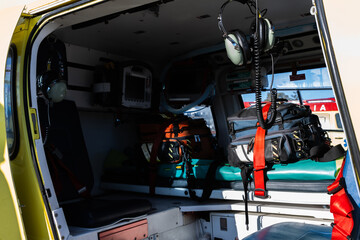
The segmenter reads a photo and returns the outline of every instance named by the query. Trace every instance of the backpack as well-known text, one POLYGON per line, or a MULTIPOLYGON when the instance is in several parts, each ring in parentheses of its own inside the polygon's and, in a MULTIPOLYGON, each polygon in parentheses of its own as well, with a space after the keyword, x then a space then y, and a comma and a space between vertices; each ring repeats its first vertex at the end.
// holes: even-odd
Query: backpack
MULTIPOLYGON (((212 190, 212 186, 205 186, 201 197, 197 197, 194 191, 192 190, 196 184, 196 179, 194 175, 192 161, 193 158, 200 159, 209 159, 209 160, 218 158, 215 151, 216 146, 211 132, 204 119, 193 119, 183 116, 178 117, 166 120, 162 123, 154 124, 140 124, 139 128, 141 136, 142 144, 149 144, 144 154, 148 156, 149 166, 149 180, 150 192, 151 194, 155 192, 156 172, 156 162, 176 164, 182 162, 185 168, 187 182, 190 197, 200 201, 206 200, 210 195, 212 190)), ((210 182, 213 180, 219 161, 213 161, 206 176, 207 181, 210 182)))
POLYGON ((163 142, 162 143, 159 150, 158 156, 161 162, 178 163, 182 161, 182 157, 185 153, 187 151, 191 158, 202 159, 211 159, 215 156, 213 137, 204 119, 195 119, 188 118, 176 120, 167 127, 164 132, 163 142))
MULTIPOLYGON (((318 161, 330 161, 329 156, 325 154, 331 149, 330 145, 331 141, 327 136, 326 132, 322 129, 317 115, 312 114, 309 106, 295 104, 293 103, 283 103, 278 105, 277 109, 277 113, 274 125, 266 131, 264 152, 266 163, 275 164, 279 163, 284 164, 290 163, 306 159, 312 159, 318 161)), ((230 165, 240 167, 245 163, 252 164, 253 160, 255 137, 258 128, 257 121, 256 110, 255 106, 251 106, 228 118, 229 130, 231 139, 231 143, 228 149, 229 161, 230 165)))

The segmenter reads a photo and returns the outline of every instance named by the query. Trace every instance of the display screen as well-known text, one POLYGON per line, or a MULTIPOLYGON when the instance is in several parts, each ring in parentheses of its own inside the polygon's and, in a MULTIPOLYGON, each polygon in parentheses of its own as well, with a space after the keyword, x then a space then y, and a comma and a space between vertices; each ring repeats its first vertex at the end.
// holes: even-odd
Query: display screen
POLYGON ((130 100, 144 101, 145 95, 145 84, 146 78, 129 75, 126 75, 125 84, 125 99, 130 100))

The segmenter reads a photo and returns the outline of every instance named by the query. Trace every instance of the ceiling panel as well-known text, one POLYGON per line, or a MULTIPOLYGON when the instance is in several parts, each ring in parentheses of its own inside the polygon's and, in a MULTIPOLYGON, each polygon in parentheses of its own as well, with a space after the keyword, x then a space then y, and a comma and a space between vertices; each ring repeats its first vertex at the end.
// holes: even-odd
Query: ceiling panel
MULTIPOLYGON (((56 33, 63 41, 74 44, 134 58, 158 61, 165 61, 182 54, 201 48, 213 46, 222 42, 222 35, 217 26, 217 18, 220 7, 224 1, 216 0, 174 0, 154 8, 129 14, 123 14, 113 19, 75 30, 70 26, 60 29, 56 33)), ((276 30, 314 23, 314 18, 308 14, 311 6, 311 0, 303 1, 273 0, 259 0, 260 9, 268 8, 266 16, 272 21, 276 30)), ((227 30, 241 29, 245 34, 250 34, 250 27, 253 17, 247 6, 237 2, 231 2, 224 11, 223 19, 227 30)), ((73 16, 81 14, 83 22, 98 17, 113 13, 112 7, 96 11, 96 6, 78 14, 66 16, 60 19, 69 25, 73 16)), ((121 0, 107 2, 108 6, 119 4, 121 0)))

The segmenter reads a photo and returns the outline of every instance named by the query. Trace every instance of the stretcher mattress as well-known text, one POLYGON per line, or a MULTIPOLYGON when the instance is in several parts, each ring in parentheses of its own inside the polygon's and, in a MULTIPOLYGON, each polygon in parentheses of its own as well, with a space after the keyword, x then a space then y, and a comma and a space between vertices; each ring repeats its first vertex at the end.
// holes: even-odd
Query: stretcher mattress
MULTIPOLYGON (((276 164, 267 170, 267 176, 269 180, 278 180, 301 181, 313 181, 334 180, 337 170, 337 161, 325 162, 317 162, 310 160, 303 160, 298 162, 284 165, 280 164, 276 164)), ((158 175, 159 177, 175 179, 186 179, 186 172, 184 163, 174 164, 169 164, 163 163, 158 165, 158 175)), ((241 181, 241 169, 226 164, 218 167, 215 176, 217 181, 241 181)), ((205 179, 207 173, 212 160, 200 159, 193 159, 192 162, 194 175, 196 179, 205 179)))

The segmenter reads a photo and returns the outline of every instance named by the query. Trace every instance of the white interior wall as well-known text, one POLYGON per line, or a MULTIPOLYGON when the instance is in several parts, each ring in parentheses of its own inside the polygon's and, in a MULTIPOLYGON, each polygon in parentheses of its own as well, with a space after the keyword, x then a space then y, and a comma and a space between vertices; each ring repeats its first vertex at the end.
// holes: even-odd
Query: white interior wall
MULTIPOLYGON (((129 123, 125 123, 115 127, 114 122, 114 113, 110 112, 103 108, 98 106, 94 106, 92 100, 93 96, 93 92, 74 90, 68 90, 66 99, 75 101, 79 111, 80 119, 84 137, 92 167, 94 175, 94 183, 93 194, 97 194, 101 193, 100 187, 100 183, 103 167, 103 163, 111 149, 122 151, 126 148, 133 145, 137 142, 136 125, 129 123)), ((99 58, 105 58, 120 62, 130 60, 120 56, 83 47, 69 44, 65 44, 67 53, 67 61, 71 63, 81 64, 93 67, 100 64, 99 58)), ((73 67, 68 67, 68 85, 73 86, 89 88, 91 89, 94 82, 94 72, 90 70, 73 67)))
MULTIPOLYGON (((71 63, 81 64, 86 66, 93 67, 104 63, 100 62, 99 58, 104 58, 109 59, 120 62, 131 60, 111 53, 98 51, 84 47, 74 45, 65 43, 66 47, 67 61, 71 63)), ((91 70, 84 69, 73 67, 68 67, 68 85, 73 86, 91 88, 94 82, 94 72, 91 70)), ((94 106, 92 101, 93 93, 84 91, 72 90, 67 91, 66 99, 72 100, 76 102, 77 107, 81 109, 92 110, 104 110, 94 106)))

